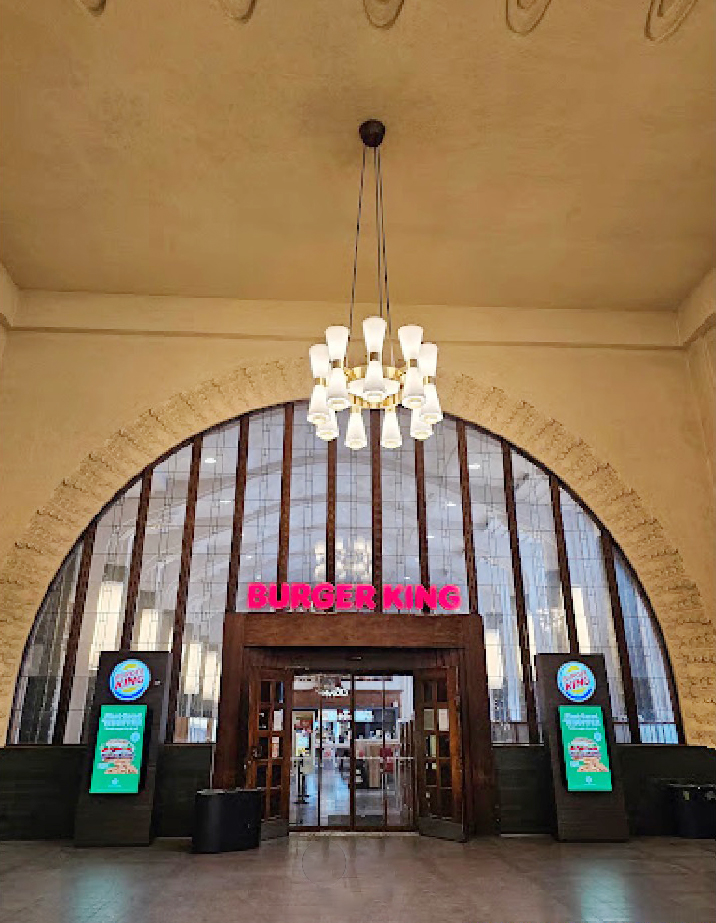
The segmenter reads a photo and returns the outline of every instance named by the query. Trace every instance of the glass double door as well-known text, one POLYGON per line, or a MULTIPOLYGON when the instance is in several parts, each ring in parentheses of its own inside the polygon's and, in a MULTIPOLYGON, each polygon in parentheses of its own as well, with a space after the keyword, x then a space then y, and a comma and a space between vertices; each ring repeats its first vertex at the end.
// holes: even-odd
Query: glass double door
POLYGON ((368 675, 341 673, 298 673, 293 678, 292 693, 289 809, 289 826, 294 829, 402 830, 415 828, 416 784, 414 749, 415 720, 413 698, 413 677, 409 675, 368 675))

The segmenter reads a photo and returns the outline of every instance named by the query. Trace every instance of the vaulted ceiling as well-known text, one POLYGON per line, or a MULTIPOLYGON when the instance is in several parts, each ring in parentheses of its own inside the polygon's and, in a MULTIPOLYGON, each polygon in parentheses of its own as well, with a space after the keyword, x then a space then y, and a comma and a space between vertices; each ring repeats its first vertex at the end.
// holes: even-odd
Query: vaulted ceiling
MULTIPOLYGON (((383 151, 391 291, 398 303, 672 310, 708 269, 714 254, 716 33, 710 0, 594 0, 588 4, 566 0, 406 0, 392 28, 371 26, 361 0, 258 0, 253 8, 243 0, 109 0, 100 15, 90 15, 80 0, 0 0, 0 258, 22 288, 229 296, 252 299, 343 300, 349 291, 360 153, 357 125, 370 115, 384 119, 388 129, 383 151), (672 18, 673 34, 658 42, 659 11, 672 18)), ((367 234, 360 297, 370 297, 374 276, 366 262, 371 239, 367 234)), ((367 11, 382 16, 395 0, 366 0, 367 11)))

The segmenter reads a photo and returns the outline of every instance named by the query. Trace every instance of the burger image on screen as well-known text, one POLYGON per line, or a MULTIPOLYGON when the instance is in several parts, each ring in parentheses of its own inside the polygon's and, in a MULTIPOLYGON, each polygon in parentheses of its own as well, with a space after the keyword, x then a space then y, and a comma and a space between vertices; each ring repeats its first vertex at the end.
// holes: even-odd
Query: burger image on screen
POLYGON ((580 763, 578 770, 580 772, 608 772, 607 767, 601 762, 599 745, 594 740, 584 737, 581 738, 576 738, 570 743, 569 748, 570 758, 580 763))
POLYGON ((135 753, 134 745, 128 739, 110 739, 105 742, 101 749, 101 758, 103 762, 109 764, 105 774, 136 774, 138 771, 133 764, 135 753))

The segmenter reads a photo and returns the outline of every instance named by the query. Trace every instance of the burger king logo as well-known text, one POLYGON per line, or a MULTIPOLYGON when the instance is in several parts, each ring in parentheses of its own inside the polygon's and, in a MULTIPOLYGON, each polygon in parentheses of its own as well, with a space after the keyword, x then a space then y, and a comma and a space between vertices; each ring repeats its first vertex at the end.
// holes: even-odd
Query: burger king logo
POLYGON ((149 669, 145 663, 137 659, 128 659, 117 664, 112 671, 109 681, 109 687, 112 694, 115 698, 123 702, 130 702, 139 698, 146 692, 151 678, 149 669))
POLYGON ((594 693, 596 689, 596 680, 594 674, 585 664, 577 661, 570 661, 563 664, 559 669, 557 676, 557 684, 560 691, 566 698, 573 702, 582 703, 588 700, 594 693))

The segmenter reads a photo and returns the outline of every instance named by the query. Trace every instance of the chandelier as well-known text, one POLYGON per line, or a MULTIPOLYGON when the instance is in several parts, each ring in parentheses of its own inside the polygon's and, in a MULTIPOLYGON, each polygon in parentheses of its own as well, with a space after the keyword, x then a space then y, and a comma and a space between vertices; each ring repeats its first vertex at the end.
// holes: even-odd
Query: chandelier
POLYGON ((389 293, 383 206, 383 190, 380 147, 386 127, 378 120, 368 120, 361 125, 359 131, 363 146, 358 202, 352 285, 348 326, 329 326, 325 332, 325 342, 314 345, 308 350, 314 384, 307 416, 310 423, 315 424, 317 438, 330 442, 339 436, 338 412, 349 410, 345 441, 347 448, 357 450, 368 446, 363 410, 382 412, 381 447, 397 448, 403 443, 397 408, 401 405, 411 411, 410 436, 417 441, 432 436, 433 428, 443 417, 435 383, 437 367, 437 346, 433 343, 423 343, 423 328, 414 324, 402 326, 396 331, 404 364, 396 366, 389 293), (367 151, 372 151, 377 249, 378 314, 364 318, 362 325, 366 359, 358 365, 347 361, 353 332, 358 256, 367 151), (390 361, 384 364, 383 355, 387 339, 390 361))

